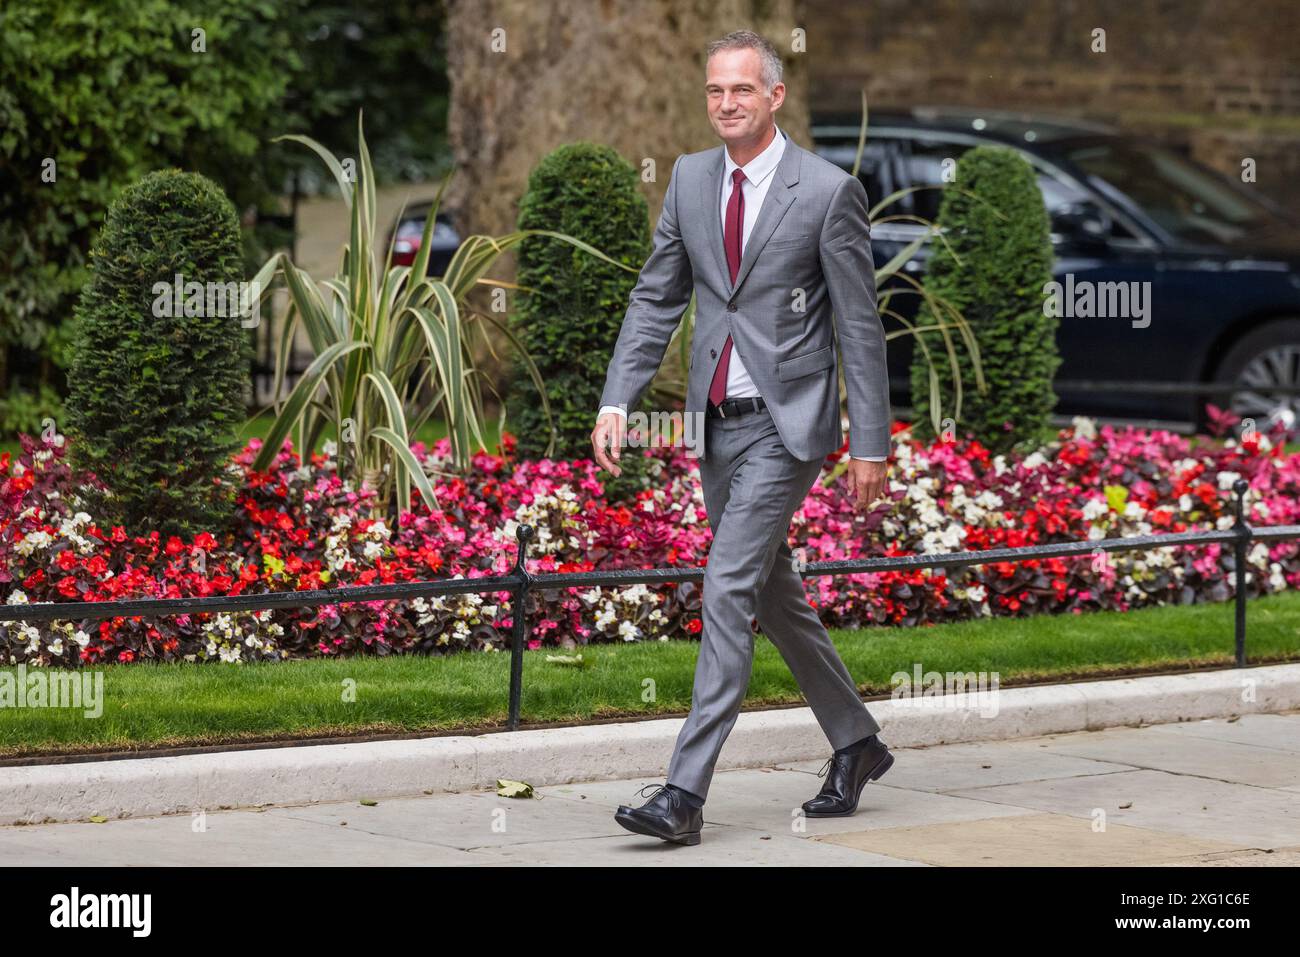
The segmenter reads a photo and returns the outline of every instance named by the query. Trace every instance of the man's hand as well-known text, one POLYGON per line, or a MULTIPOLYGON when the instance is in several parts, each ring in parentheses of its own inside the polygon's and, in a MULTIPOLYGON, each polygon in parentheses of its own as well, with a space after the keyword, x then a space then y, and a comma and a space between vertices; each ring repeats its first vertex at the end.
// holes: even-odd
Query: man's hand
POLYGON ((621 466, 617 464, 620 457, 620 451, 625 439, 626 420, 624 416, 613 412, 608 412, 599 417, 591 435, 595 462, 618 477, 621 473, 621 466))
POLYGON ((884 491, 885 486, 887 462, 880 462, 851 459, 848 464, 847 473, 850 493, 854 498, 854 509, 863 510, 871 507, 884 491))

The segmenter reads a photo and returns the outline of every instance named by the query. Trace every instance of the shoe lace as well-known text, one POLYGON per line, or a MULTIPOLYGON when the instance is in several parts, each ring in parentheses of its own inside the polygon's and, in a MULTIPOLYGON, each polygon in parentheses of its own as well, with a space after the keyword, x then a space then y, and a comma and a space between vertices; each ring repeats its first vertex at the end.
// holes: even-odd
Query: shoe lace
POLYGON ((671 795, 671 791, 663 784, 649 784, 642 787, 637 793, 639 797, 644 797, 647 788, 653 788, 655 789, 649 797, 652 799, 657 796, 661 792, 667 792, 671 795))
POLYGON ((821 768, 817 774, 818 778, 825 776, 831 767, 836 761, 839 756, 833 753, 832 755, 821 768))

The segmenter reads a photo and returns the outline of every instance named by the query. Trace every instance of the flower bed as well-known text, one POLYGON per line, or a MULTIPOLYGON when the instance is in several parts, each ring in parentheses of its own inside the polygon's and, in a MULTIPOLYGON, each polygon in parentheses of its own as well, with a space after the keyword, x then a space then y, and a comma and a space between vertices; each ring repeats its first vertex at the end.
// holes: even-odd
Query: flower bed
MULTIPOLYGON (((234 458, 225 479, 239 486, 238 526, 182 540, 101 527, 76 504, 82 480, 65 465, 61 435, 44 442, 25 436, 19 461, 0 456, 0 594, 11 603, 243 594, 503 574, 513 565, 517 524, 537 527, 528 569, 537 573, 704 564, 711 538, 694 462, 679 449, 650 449, 652 485, 633 502, 609 503, 591 461, 517 461, 509 435, 502 455, 478 454, 468 474, 450 477, 447 443, 414 449, 429 469, 442 472, 435 506, 404 513, 395 527, 369 519, 368 497, 339 478, 332 454, 316 455, 303 467, 287 445, 269 472, 252 472, 256 440, 234 458)), ((1232 480, 1246 477, 1249 520, 1258 525, 1300 523, 1300 455, 1288 456, 1259 432, 1246 441, 1196 444, 1170 432, 1103 427, 1080 418, 1056 440, 1028 457, 996 457, 976 443, 921 444, 896 435, 889 499, 864 516, 850 509, 843 479, 815 487, 794 519, 792 542, 807 561, 1017 546, 1232 525, 1232 480)), ((362 654, 427 653, 508 648, 513 613, 509 592, 396 602, 372 602, 250 613, 118 618, 102 622, 0 623, 0 661, 71 666, 141 660, 237 661, 362 654)), ((918 625, 985 615, 1021 615, 1223 600, 1230 597, 1232 549, 1213 545, 975 567, 948 573, 926 570, 809 579, 808 592, 827 626, 918 625)), ((692 637, 700 631, 700 589, 690 584, 558 590, 533 594, 527 610, 533 647, 692 637)), ((1249 555, 1251 595, 1300 585, 1298 543, 1254 544, 1249 555)))

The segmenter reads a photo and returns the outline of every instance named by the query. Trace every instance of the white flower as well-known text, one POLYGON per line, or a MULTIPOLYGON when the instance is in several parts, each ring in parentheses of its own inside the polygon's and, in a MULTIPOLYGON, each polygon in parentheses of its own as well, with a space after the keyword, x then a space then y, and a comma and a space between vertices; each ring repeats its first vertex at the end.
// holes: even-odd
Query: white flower
POLYGON ((623 637, 625 641, 632 641, 639 637, 641 633, 639 629, 630 621, 625 620, 619 626, 618 632, 623 637))
POLYGON ((1084 518, 1090 522, 1095 521, 1109 513, 1109 506, 1105 498, 1091 498, 1085 502, 1081 510, 1084 518))
POLYGON ((80 648, 84 648, 87 646, 90 640, 90 636, 83 630, 77 630, 74 635, 74 640, 80 648))
POLYGON ((21 589, 16 589, 8 595, 7 604, 13 605, 24 604, 29 604, 29 599, 21 589))
POLYGON ((63 654, 63 646, 62 639, 58 638, 47 646, 48 651, 55 656, 63 654))
POLYGON ((1090 440, 1096 438, 1097 434, 1094 419, 1083 416, 1075 416, 1072 420, 1072 424, 1075 436, 1082 439, 1086 439, 1090 440))
POLYGON ((1239 473, 1225 470, 1218 473, 1218 488, 1221 490, 1231 490, 1233 483, 1242 476, 1239 473))
POLYGON ((49 546, 54 539, 45 531, 35 531, 27 535, 14 546, 14 550, 21 555, 27 556, 37 549, 43 549, 49 546))

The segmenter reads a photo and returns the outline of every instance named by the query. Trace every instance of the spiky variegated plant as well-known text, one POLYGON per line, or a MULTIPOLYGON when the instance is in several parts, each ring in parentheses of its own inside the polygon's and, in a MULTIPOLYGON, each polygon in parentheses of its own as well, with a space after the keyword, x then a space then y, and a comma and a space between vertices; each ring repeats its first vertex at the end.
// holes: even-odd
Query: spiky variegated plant
POLYGON ((378 490, 378 508, 387 510, 395 497, 398 510, 409 510, 413 485, 431 508, 436 501, 427 474, 409 448, 413 435, 436 412, 445 420, 455 467, 466 469, 475 450, 484 447, 481 382, 493 388, 475 361, 475 336, 486 336, 485 323, 512 345, 535 383, 550 422, 545 386, 533 361, 503 320, 467 306, 467 298, 477 284, 512 285, 482 279, 501 255, 532 234, 564 240, 610 263, 615 261, 579 239, 549 230, 523 230, 497 237, 474 235, 463 241, 441 279, 427 276, 431 236, 445 180, 425 223, 420 249, 411 267, 392 265, 392 245, 381 262, 374 254, 376 208, 373 169, 358 116, 359 165, 355 184, 332 152, 308 137, 291 135, 276 138, 302 143, 317 153, 332 172, 351 213, 350 237, 337 275, 318 283, 281 252, 265 263, 251 286, 267 298, 274 279, 283 278, 290 302, 280 334, 274 394, 280 396, 291 342, 301 328, 316 356, 285 399, 276 403, 276 415, 253 468, 268 469, 291 431, 297 431, 298 449, 306 457, 329 425, 339 437, 341 464, 357 482, 378 490))

